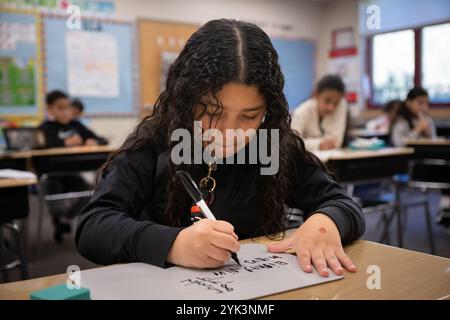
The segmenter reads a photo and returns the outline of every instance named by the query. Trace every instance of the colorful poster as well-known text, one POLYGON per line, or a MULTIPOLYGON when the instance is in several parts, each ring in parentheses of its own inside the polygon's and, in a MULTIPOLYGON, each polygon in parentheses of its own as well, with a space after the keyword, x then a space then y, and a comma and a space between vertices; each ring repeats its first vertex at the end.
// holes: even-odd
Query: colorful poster
POLYGON ((114 1, 108 0, 0 0, 0 6, 2 4, 16 7, 19 6, 29 6, 34 7, 40 9, 48 9, 52 10, 55 9, 66 10, 68 6, 74 5, 78 6, 82 11, 97 12, 110 13, 114 13, 115 9, 114 1))
POLYGON ((342 79, 346 87, 346 98, 349 103, 355 103, 358 101, 359 81, 359 60, 357 54, 357 50, 354 46, 353 48, 338 49, 330 51, 330 58, 328 66, 328 71, 333 74, 338 74, 342 79))
POLYGON ((36 20, 35 16, 24 14, 0 12, 0 115, 36 115, 37 111, 37 97, 38 91, 37 62, 36 20))

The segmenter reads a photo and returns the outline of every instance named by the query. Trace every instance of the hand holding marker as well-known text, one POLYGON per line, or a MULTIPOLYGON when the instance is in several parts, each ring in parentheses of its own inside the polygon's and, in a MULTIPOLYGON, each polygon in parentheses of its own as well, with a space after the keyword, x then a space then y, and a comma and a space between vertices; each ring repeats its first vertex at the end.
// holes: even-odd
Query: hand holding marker
MULTIPOLYGON (((177 171, 176 174, 177 174, 186 190, 196 204, 201 209, 204 216, 208 219, 212 220, 216 220, 216 219, 204 200, 201 192, 199 188, 188 172, 184 171, 177 171)), ((241 266, 238 258, 236 252, 231 252, 231 257, 237 264, 241 266)))

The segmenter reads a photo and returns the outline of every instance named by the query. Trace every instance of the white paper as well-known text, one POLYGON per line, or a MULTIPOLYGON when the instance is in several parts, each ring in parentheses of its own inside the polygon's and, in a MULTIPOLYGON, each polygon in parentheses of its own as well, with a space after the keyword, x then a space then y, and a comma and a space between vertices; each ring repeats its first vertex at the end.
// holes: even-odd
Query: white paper
POLYGON ((267 253, 265 246, 260 244, 243 244, 238 254, 242 267, 232 262, 219 269, 199 270, 180 267, 173 267, 164 269, 142 263, 135 263, 110 266, 81 272, 81 286, 90 289, 92 299, 192 299, 196 300, 231 299, 251 299, 339 279, 344 276, 336 276, 330 270, 330 276, 326 278, 322 277, 315 271, 311 273, 306 273, 302 271, 298 264, 296 256, 289 254, 267 253))
POLYGON ((36 39, 36 31, 34 25, 32 24, 15 23, 0 21, 0 50, 16 50, 17 44, 22 42, 27 43, 35 43, 36 39))
POLYGON ((11 169, 1 169, 0 172, 0 179, 35 179, 37 178, 35 174, 32 172, 26 171, 22 171, 11 169))
POLYGON ((98 97, 119 97, 118 47, 116 39, 112 34, 99 32, 77 31, 68 31, 66 34, 66 49, 68 72, 68 91, 71 96, 98 97))

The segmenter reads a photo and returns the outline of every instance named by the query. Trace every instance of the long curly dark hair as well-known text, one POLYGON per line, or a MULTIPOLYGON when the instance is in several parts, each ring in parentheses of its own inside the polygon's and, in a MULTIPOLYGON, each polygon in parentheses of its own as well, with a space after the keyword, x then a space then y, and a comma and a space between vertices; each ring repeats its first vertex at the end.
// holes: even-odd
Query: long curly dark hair
MULTIPOLYGON (((225 84, 233 82, 256 86, 266 102, 266 117, 260 128, 271 129, 279 129, 279 171, 273 176, 259 176, 265 201, 259 231, 267 235, 284 230, 284 204, 292 189, 297 167, 295 161, 303 161, 323 167, 322 163, 313 155, 305 150, 304 142, 290 127, 291 120, 287 101, 283 93, 284 79, 278 60, 278 56, 269 38, 264 31, 254 24, 233 20, 222 19, 209 21, 197 30, 189 39, 181 52, 169 68, 166 87, 156 101, 153 114, 143 119, 118 150, 111 155, 101 172, 107 172, 119 154, 138 149, 149 144, 164 145, 168 150, 176 144, 169 139, 176 128, 184 128, 193 132, 193 122, 202 118, 206 111, 206 107, 201 97, 212 96, 218 106, 216 112, 220 112, 222 107, 217 94, 225 84), (193 111, 195 106, 203 107, 202 112, 196 117, 193 111)), ((206 165, 189 165, 185 164, 178 166, 169 161, 170 170, 167 194, 166 215, 170 225, 182 225, 191 203, 174 173, 181 167, 197 179, 204 175, 206 165)))

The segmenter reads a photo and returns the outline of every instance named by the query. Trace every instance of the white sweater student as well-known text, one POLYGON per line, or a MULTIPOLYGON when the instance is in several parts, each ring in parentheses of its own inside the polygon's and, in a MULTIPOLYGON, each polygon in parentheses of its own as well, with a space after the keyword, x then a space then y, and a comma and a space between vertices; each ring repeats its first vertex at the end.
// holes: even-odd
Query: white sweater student
POLYGON ((344 85, 339 77, 330 75, 323 78, 318 82, 313 98, 307 100, 293 111, 291 127, 298 132, 303 139, 308 150, 312 151, 339 148, 343 146, 346 129, 348 108, 344 98, 345 89, 344 85))

